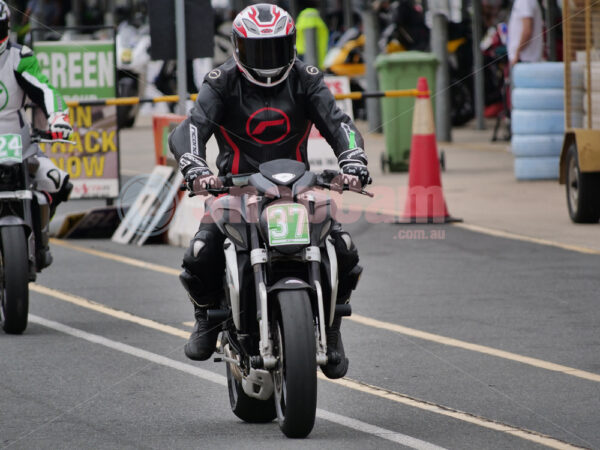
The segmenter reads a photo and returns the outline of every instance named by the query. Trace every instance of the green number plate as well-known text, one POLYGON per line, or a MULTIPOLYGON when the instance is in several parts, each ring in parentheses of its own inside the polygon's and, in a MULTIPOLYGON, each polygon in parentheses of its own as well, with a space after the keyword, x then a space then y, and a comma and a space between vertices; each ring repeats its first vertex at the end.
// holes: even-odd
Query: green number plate
POLYGON ((0 163, 7 161, 22 162, 22 142, 20 134, 2 134, 0 137, 0 163))
POLYGON ((267 207, 267 214, 269 233, 269 246, 275 246, 297 244, 310 244, 309 231, 308 214, 306 208, 300 204, 283 204, 281 205, 275 205, 267 207))

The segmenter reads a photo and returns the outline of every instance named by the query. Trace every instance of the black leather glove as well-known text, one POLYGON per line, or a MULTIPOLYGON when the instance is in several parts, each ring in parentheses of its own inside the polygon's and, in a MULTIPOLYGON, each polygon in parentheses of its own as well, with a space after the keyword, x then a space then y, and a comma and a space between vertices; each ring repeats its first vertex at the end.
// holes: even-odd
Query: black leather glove
POLYGON ((184 176, 187 187, 190 192, 194 192, 194 181, 199 177, 208 176, 213 175, 206 162, 204 159, 196 155, 190 153, 186 153, 179 159, 179 166, 180 170, 184 176))
POLYGON ((343 174, 352 175, 358 177, 363 187, 372 181, 367 167, 368 159, 362 148, 353 148, 355 149, 350 149, 343 152, 338 156, 338 162, 340 169, 343 174))

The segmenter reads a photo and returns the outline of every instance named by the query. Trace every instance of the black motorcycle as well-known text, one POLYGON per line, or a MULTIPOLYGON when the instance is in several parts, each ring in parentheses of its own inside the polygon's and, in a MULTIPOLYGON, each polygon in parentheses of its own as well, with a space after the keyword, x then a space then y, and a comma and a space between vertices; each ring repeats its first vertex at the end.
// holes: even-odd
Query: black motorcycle
POLYGON ((52 263, 48 250, 48 227, 50 216, 50 207, 48 198, 44 193, 36 191, 33 175, 37 170, 39 163, 36 157, 39 142, 71 142, 51 140, 46 132, 35 132, 31 137, 22 133, 0 134, 0 325, 7 334, 21 334, 26 329, 28 316, 29 298, 28 282, 35 281, 38 272, 52 263))
POLYGON ((357 178, 342 176, 330 171, 319 174, 307 171, 304 164, 293 160, 274 160, 260 165, 258 173, 247 176, 230 176, 220 179, 224 186, 195 193, 219 196, 208 200, 206 206, 211 217, 226 236, 224 247, 226 263, 225 288, 226 296, 219 309, 207 310, 208 319, 222 329, 219 352, 224 356, 214 360, 227 362, 228 388, 231 408, 235 415, 246 422, 268 422, 277 418, 282 432, 289 437, 306 437, 312 430, 316 414, 317 388, 316 368, 328 363, 325 326, 332 323, 335 316, 350 316, 350 304, 336 305, 338 274, 336 252, 329 234, 334 223, 335 205, 328 190, 349 190, 367 195, 357 178))

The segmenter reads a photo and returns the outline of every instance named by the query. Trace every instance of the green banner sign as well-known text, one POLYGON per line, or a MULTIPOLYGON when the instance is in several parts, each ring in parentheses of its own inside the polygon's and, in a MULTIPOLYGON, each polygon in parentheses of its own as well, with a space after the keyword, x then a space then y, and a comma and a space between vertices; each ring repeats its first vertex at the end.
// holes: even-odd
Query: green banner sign
POLYGON ((106 40, 98 41, 68 41, 64 42, 46 41, 35 43, 34 50, 39 62, 42 73, 48 77, 51 84, 59 90, 67 100, 72 100, 112 98, 116 96, 115 64, 114 53, 114 42, 106 40))
MULTIPOLYGON (((119 192, 119 156, 117 128, 117 106, 112 106, 81 107, 69 108, 69 116, 74 132, 71 139, 75 144, 54 143, 41 145, 42 149, 57 167, 68 172, 74 187, 70 198, 116 198, 119 192)), ((114 42, 110 39, 96 41, 42 41, 34 43, 34 48, 42 73, 47 76, 51 84, 59 90, 67 101, 74 100, 112 98, 116 96, 116 83, 114 53, 114 42)), ((45 118, 38 115, 36 126, 43 129, 46 125, 45 118)))

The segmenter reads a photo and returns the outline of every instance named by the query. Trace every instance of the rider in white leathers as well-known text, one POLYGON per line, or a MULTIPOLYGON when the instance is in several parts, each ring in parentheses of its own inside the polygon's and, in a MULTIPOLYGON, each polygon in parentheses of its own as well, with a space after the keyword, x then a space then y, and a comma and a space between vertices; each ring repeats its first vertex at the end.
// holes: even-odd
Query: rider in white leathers
MULTIPOLYGON (((30 129, 25 119, 24 104, 27 97, 42 109, 47 118, 49 129, 54 139, 68 139, 73 131, 69 122, 68 109, 61 95, 48 81, 47 77, 41 73, 38 61, 31 49, 12 43, 9 38, 10 9, 4 1, 0 0, 0 134, 11 133, 20 133, 23 140, 23 147, 27 148, 30 141, 30 129)), ((60 202, 67 200, 72 188, 68 174, 58 168, 39 150, 38 155, 39 167, 36 172, 34 178, 38 190, 47 192, 52 198, 51 203, 52 213, 60 202)))

